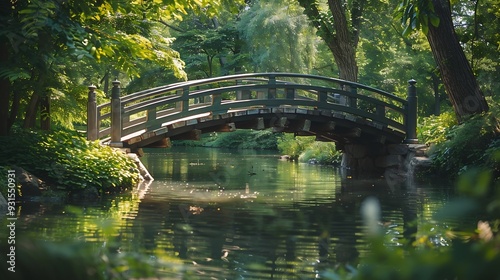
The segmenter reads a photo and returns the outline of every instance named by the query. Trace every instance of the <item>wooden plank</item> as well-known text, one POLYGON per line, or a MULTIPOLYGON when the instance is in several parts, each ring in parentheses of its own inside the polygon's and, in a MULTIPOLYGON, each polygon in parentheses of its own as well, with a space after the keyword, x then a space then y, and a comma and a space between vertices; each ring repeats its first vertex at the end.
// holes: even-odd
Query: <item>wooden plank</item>
POLYGON ((164 138, 160 140, 151 144, 145 146, 145 147, 152 148, 170 148, 172 145, 170 139, 171 138, 164 138))

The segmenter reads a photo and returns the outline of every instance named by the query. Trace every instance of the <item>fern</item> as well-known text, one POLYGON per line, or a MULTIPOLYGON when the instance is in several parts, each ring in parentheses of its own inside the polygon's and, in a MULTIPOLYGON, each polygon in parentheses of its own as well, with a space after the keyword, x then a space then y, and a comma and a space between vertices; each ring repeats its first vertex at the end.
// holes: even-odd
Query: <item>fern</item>
POLYGON ((17 80, 28 79, 30 78, 30 74, 26 71, 20 68, 15 68, 1 67, 0 65, 0 79, 8 79, 12 82, 16 81, 17 80))

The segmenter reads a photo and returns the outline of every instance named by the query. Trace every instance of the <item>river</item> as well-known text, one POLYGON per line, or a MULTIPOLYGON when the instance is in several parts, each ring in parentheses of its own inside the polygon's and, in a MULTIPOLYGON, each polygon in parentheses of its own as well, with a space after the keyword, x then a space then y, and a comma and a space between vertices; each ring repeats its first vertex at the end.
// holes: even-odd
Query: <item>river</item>
POLYGON ((389 185, 383 178, 367 179, 353 178, 332 167, 282 161, 276 153, 257 151, 175 147, 170 149, 149 149, 141 160, 156 179, 148 186, 143 186, 139 192, 107 198, 95 202, 74 202, 67 204, 52 202, 38 202, 24 203, 20 206, 17 231, 45 240, 57 242, 71 240, 78 240, 96 244, 96 248, 108 246, 120 253, 138 253, 153 260, 161 260, 167 263, 156 273, 170 279, 314 279, 324 271, 342 264, 354 265, 370 252, 360 212, 361 203, 368 197, 377 197, 381 206, 381 226, 388 246, 400 246, 414 236, 432 233, 432 242, 446 246, 446 240, 441 234, 452 224, 432 221, 432 216, 454 193, 448 184, 397 186, 389 185))

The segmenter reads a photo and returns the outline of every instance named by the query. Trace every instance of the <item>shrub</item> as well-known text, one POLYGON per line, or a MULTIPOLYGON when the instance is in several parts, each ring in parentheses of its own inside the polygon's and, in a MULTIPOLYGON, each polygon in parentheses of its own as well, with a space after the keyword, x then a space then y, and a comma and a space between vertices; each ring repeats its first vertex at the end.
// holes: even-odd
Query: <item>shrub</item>
POLYGON ((417 129, 418 136, 420 141, 428 145, 434 144, 438 144, 446 141, 446 137, 448 130, 457 124, 456 117, 452 111, 447 111, 449 112, 444 112, 438 116, 433 116, 425 117, 419 120, 419 125, 417 129))
POLYGON ((314 159, 318 164, 331 164, 340 165, 342 153, 336 150, 334 143, 328 142, 316 142, 314 136, 300 136, 296 137, 292 134, 286 134, 278 140, 278 147, 281 153, 291 156, 292 158, 303 162, 307 162, 314 159))
POLYGON ((297 160, 301 154, 305 151, 308 146, 315 142, 315 136, 310 137, 300 136, 296 137, 292 134, 284 134, 278 141, 277 145, 280 152, 284 154, 288 155, 297 160))
POLYGON ((134 186, 139 181, 139 172, 134 162, 124 154, 109 147, 100 145, 97 141, 91 142, 74 132, 64 130, 50 133, 19 130, 11 135, 0 139, 0 144, 7 148, 0 152, 0 159, 8 165, 14 165, 22 167, 41 179, 61 190, 70 191, 77 191, 92 187, 96 188, 100 193, 116 191, 134 186))
POLYGON ((494 161, 488 160, 493 152, 498 150, 498 138, 500 134, 500 118, 498 117, 500 112, 498 105, 491 107, 489 112, 474 116, 460 125, 456 125, 446 130, 445 137, 445 141, 439 142, 431 148, 430 152, 434 167, 437 172, 448 174, 453 176, 464 172, 472 166, 487 166, 492 167, 494 161))
POLYGON ((336 150, 335 144, 331 142, 314 142, 307 147, 300 155, 298 159, 302 162, 308 162, 311 160, 317 161, 317 163, 327 165, 332 164, 336 165, 340 165, 341 160, 342 156, 342 153, 336 150))

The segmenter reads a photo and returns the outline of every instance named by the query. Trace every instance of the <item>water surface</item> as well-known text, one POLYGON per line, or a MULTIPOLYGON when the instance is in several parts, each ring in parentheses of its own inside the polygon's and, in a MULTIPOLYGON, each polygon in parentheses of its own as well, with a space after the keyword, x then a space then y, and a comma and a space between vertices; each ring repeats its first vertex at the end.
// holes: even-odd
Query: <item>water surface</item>
MULTIPOLYGON (((435 228, 421 226, 454 194, 447 185, 434 185, 392 186, 380 178, 357 180, 331 167, 281 161, 276 153, 266 152, 176 147, 171 149, 149 149, 142 160, 156 180, 138 193, 103 199, 97 202, 74 202, 70 205, 54 203, 23 203, 20 209, 19 230, 31 234, 42 240, 62 241, 76 239, 95 244, 96 248, 112 245, 117 252, 138 252, 154 260, 159 259, 172 264, 157 273, 168 278, 203 279, 314 279, 326 269, 345 264, 356 265, 369 251, 360 212, 361 203, 368 197, 375 197, 381 202, 382 214, 380 225, 387 238, 387 246, 401 246, 405 240, 425 231, 449 227, 447 223, 435 223, 435 228)), ((437 243, 445 241, 437 234, 434 239, 437 243)))

